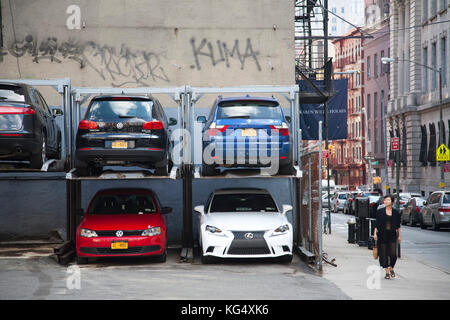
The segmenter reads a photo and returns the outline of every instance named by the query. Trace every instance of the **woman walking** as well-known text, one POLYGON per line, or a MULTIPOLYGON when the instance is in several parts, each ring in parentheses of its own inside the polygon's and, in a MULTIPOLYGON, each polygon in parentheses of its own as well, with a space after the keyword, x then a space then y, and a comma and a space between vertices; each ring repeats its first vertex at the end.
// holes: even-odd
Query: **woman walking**
POLYGON ((379 260, 381 267, 385 269, 385 279, 395 278, 394 268, 397 258, 397 240, 401 243, 401 232, 400 234, 401 217, 400 213, 397 209, 393 208, 393 197, 389 196, 384 196, 383 202, 385 206, 377 211, 374 233, 374 239, 377 243, 379 256, 379 260))

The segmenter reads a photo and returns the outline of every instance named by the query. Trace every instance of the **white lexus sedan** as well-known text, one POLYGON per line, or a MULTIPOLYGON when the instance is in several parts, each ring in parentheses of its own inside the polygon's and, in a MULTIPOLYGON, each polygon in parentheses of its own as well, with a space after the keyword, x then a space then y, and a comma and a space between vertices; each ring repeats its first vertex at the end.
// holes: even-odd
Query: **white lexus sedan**
POLYGON ((286 216, 287 212, 292 210, 292 205, 283 205, 280 211, 270 193, 265 189, 241 188, 239 189, 222 189, 214 191, 209 198, 206 205, 196 206, 195 211, 200 213, 199 234, 200 251, 202 263, 209 263, 212 257, 225 258, 275 258, 288 263, 292 262, 293 239, 293 229, 286 216))

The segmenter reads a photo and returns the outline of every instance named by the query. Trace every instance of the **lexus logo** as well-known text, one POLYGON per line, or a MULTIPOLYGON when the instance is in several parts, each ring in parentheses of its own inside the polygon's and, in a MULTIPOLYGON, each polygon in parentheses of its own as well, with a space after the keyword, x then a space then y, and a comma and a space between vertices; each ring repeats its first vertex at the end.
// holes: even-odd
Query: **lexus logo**
POLYGON ((124 232, 120 230, 116 232, 116 236, 118 237, 122 237, 124 233, 122 233, 124 232))
POLYGON ((116 124, 117 129, 122 129, 123 127, 123 123, 120 122, 116 124))
POLYGON ((253 239, 254 236, 253 233, 247 233, 244 235, 245 239, 249 240, 253 239))

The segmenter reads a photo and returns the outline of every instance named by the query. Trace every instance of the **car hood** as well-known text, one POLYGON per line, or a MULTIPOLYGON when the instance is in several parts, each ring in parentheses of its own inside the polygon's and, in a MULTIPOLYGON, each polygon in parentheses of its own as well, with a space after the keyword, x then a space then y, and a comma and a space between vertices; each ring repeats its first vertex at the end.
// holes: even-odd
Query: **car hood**
POLYGON ((204 224, 214 226, 224 230, 235 231, 247 231, 270 230, 275 229, 280 226, 289 223, 285 215, 278 213, 256 212, 213 212, 205 215, 204 224))
POLYGON ((164 221, 159 214, 128 214, 124 215, 85 215, 81 227, 93 230, 144 230, 150 227, 157 226, 162 226, 163 223, 164 225, 164 221))

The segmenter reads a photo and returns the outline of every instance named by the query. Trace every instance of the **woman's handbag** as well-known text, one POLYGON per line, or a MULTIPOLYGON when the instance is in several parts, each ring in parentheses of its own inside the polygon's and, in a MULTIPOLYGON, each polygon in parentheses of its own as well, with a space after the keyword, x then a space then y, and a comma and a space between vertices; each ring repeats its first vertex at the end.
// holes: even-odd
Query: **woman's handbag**
POLYGON ((375 260, 378 259, 378 249, 376 245, 375 245, 372 250, 373 254, 373 257, 375 260))

